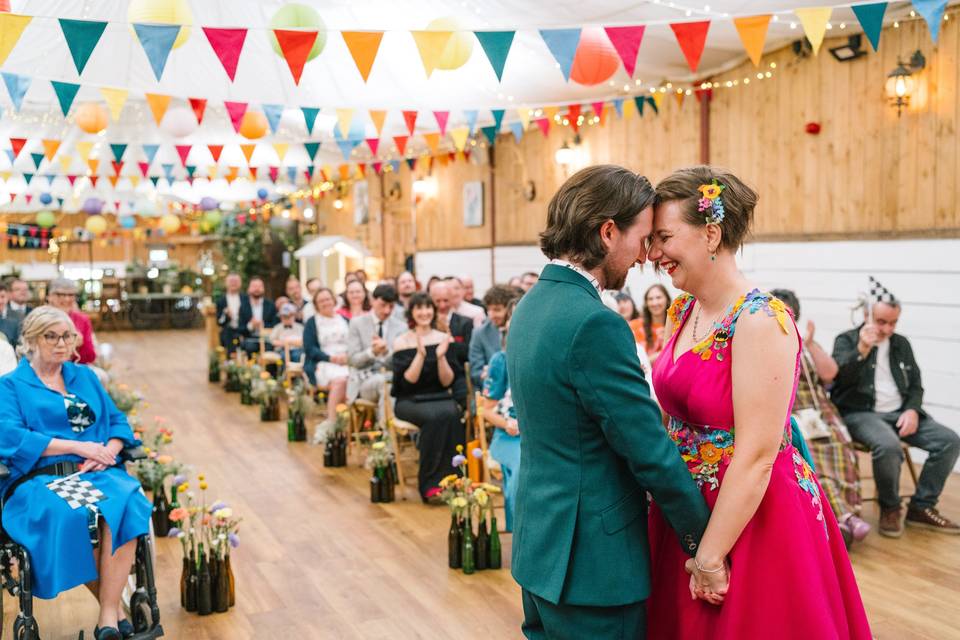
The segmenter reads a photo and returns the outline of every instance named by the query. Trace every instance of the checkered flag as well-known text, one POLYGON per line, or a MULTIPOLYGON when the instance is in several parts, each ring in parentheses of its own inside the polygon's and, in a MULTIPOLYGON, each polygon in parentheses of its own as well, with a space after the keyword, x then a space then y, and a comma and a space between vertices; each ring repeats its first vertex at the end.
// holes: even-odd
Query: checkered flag
POLYGON ((868 276, 869 280, 869 296, 868 303, 871 305, 881 302, 891 304, 896 302, 896 297, 878 281, 872 276, 868 276))
POLYGON ((73 510, 82 507, 91 507, 107 497, 89 481, 80 479, 78 473, 69 476, 58 478, 50 482, 45 486, 68 503, 73 510))

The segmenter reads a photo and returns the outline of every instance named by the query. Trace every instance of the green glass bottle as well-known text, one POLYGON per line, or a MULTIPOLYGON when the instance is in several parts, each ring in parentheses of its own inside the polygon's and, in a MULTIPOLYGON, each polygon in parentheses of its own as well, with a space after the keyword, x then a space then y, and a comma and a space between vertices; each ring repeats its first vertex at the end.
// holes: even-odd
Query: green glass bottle
POLYGON ((490 569, 500 569, 502 566, 502 553, 501 542, 497 526, 497 521, 495 515, 491 514, 491 524, 489 548, 489 560, 488 565, 490 569))
POLYGON ((462 566, 464 574, 473 574, 475 571, 475 549, 472 529, 472 525, 469 514, 465 521, 463 536, 462 555, 462 566))
POLYGON ((476 554, 475 566, 477 570, 484 570, 488 568, 489 560, 489 536, 487 532, 486 516, 481 512, 478 518, 480 518, 475 546, 476 554))

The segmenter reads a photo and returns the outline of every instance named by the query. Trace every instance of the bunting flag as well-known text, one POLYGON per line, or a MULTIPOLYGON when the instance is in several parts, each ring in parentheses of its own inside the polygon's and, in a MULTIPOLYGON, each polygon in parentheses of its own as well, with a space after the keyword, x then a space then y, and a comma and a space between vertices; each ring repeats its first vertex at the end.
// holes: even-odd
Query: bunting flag
POLYGON ((224 101, 224 104, 234 129, 237 134, 239 132, 243 117, 247 110, 248 103, 244 102, 224 101))
POLYGON ((795 13, 798 17, 803 27, 806 37, 810 41, 814 55, 817 55, 825 34, 827 23, 831 17, 832 11, 832 7, 809 7, 811 8, 796 9, 795 13))
POLYGON ((187 158, 189 154, 192 147, 191 145, 175 145, 175 148, 180 158, 183 165, 186 166, 187 162, 187 158))
POLYGON ((383 32, 376 31, 372 32, 345 31, 341 34, 348 49, 363 80, 367 82, 370 73, 378 52, 383 36, 383 32))
POLYGON ((87 163, 88 167, 91 174, 96 174, 98 170, 99 166, 99 159, 95 158, 88 158, 87 163))
POLYGON ((513 134, 516 141, 520 142, 523 136, 524 130, 520 122, 513 122, 508 126, 513 134))
POLYGON ((67 117, 69 111, 73 103, 80 86, 79 84, 56 81, 50 81, 56 94, 63 116, 67 117))
POLYGON ((565 80, 569 81, 570 72, 572 67, 574 57, 580 40, 581 30, 577 29, 541 29, 539 32, 542 38, 563 74, 565 80))
POLYGON ((257 167, 252 167, 252 166, 247 168, 253 180, 256 181, 258 178, 257 174, 258 170, 257 167))
MULTIPOLYGON (((33 173, 23 173, 23 177, 27 185, 29 186, 30 182, 31 182, 34 175, 33 173)), ((27 194, 26 197, 28 204, 32 197, 31 195, 27 194)))
POLYGON ((271 134, 276 134, 284 108, 282 105, 272 105, 263 104, 261 107, 264 114, 267 119, 271 134))
POLYGON ((160 82, 163 73, 170 53, 181 29, 181 25, 135 23, 133 27, 140 43, 148 59, 157 81, 160 82))
POLYGON ((127 148, 127 144, 110 144, 111 151, 116 162, 120 162, 127 148))
POLYGON ((107 25, 106 21, 91 21, 59 18, 59 23, 68 47, 72 56, 78 75, 82 74, 91 54, 97 45, 107 25))
POLYGON ((108 176, 108 180, 111 184, 112 188, 113 186, 115 189, 119 179, 119 175, 115 175, 111 176, 108 176))
POLYGON ((760 15, 756 16, 739 18, 734 19, 734 24, 737 30, 742 43, 748 55, 756 67, 759 67, 763 53, 764 46, 771 15, 760 15))
POLYGON ((185 165, 185 167, 187 174, 188 178, 190 179, 194 178, 197 166, 193 165, 185 165))
POLYGON ((145 98, 150 108, 156 123, 159 126, 169 106, 172 97, 168 95, 145 93, 145 98))
POLYGON ((159 185, 158 184, 160 177, 158 176, 150 176, 149 179, 152 183, 155 188, 159 185))
POLYGON ((710 25, 710 21, 701 21, 697 22, 678 23, 670 25, 692 72, 696 73, 703 50, 710 25))
POLYGON ((119 175, 122 170, 123 166, 123 162, 118 161, 114 161, 111 163, 114 170, 115 175, 119 176, 119 175))
POLYGON ((147 164, 152 164, 159 149, 159 145, 155 144, 143 144, 142 149, 147 160, 147 164))
POLYGON ((377 156, 377 151, 379 144, 379 138, 367 138, 366 141, 367 144, 370 149, 373 156, 377 156))
POLYGON ((601 101, 591 103, 591 107, 593 111, 595 116, 599 117, 599 123, 602 127, 605 123, 604 106, 605 102, 601 101))
POLYGON ((285 157, 289 148, 289 143, 274 143, 273 147, 276 152, 278 156, 279 162, 282 164, 285 157))
POLYGON ((59 157, 59 161, 61 166, 61 173, 67 173, 73 161, 72 157, 68 155, 63 154, 59 157))
POLYGON ((354 149, 360 142, 355 140, 342 139, 338 139, 336 142, 342 153, 345 161, 349 161, 351 155, 354 149))
POLYGON ((415 128, 418 112, 416 111, 401 111, 408 130, 410 136, 414 135, 415 128))
POLYGON ((106 103, 112 119, 116 123, 119 119, 123 108, 128 97, 128 90, 120 88, 101 87, 100 92, 106 103))
POLYGON ((242 51, 248 29, 236 28, 221 28, 203 27, 203 31, 210 45, 231 81, 234 81, 240 55, 242 51))
POLYGON ((414 171, 416 167, 417 163, 417 158, 413 157, 409 158, 406 158, 406 162, 410 171, 414 171))
MULTIPOLYGON (((545 116, 550 120, 554 121, 556 117, 559 113, 559 107, 553 106, 551 107, 543 107, 543 111, 545 116)), ((500 119, 502 121, 502 115, 500 119)))
POLYGON ((386 117, 387 111, 383 110, 371 110, 368 112, 371 120, 377 132, 378 137, 382 135, 383 125, 386 117))
MULTIPOLYGON (((19 112, 22 106, 22 101, 32 82, 31 77, 8 72, 0 72, 16 111, 19 112)), ((4 35, 0 33, 0 39, 4 35)))
POLYGON ((481 128, 481 130, 488 140, 492 146, 495 142, 497 134, 497 127, 493 126, 487 126, 481 128))
POLYGON ((402 164, 400 160, 391 160, 389 164, 390 164, 391 169, 394 173, 398 173, 400 170, 401 164, 402 164))
POLYGON ((273 32, 284 58, 288 65, 296 85, 299 85, 300 79, 309 54, 318 36, 318 31, 306 31, 296 30, 274 29, 273 32))
POLYGON ((270 179, 274 184, 277 181, 279 173, 279 167, 271 166, 268 171, 270 179))
POLYGON ((320 110, 319 108, 307 107, 300 107, 303 114, 306 128, 308 135, 312 135, 315 123, 320 110))
POLYGON ((164 176, 168 182, 172 182, 174 165, 171 163, 164 163, 160 165, 164 172, 164 176))
POLYGON ((471 135, 475 132, 477 119, 478 119, 479 111, 477 110, 465 110, 464 114, 469 132, 471 135))
POLYGON ((619 118, 623 118, 623 108, 624 98, 617 98, 612 101, 613 104, 618 117, 619 118))
POLYGON ((682 108, 686 93, 682 91, 678 91, 674 94, 678 105, 678 107, 682 108))
POLYGON ((20 15, 6 12, 0 13, 0 66, 2 66, 17 43, 23 31, 32 20, 31 16, 20 15))
POLYGON ((400 155, 405 155, 405 151, 409 136, 394 136, 393 139, 395 143, 397 149, 400 155))
POLYGON ((439 128, 440 134, 442 136, 446 135, 446 129, 449 116, 449 111, 433 111, 436 120, 439 128))
POLYGON ((875 52, 878 50, 881 31, 882 31, 884 15, 887 7, 887 1, 878 3, 861 5, 853 5, 851 8, 856 16, 865 34, 869 40, 875 52))
POLYGON ((515 31, 479 31, 474 33, 485 53, 490 64, 498 78, 498 81, 502 81, 502 77, 506 61, 510 51, 515 35, 515 31))
POLYGON ((287 168, 287 175, 288 181, 295 184, 297 175, 297 166, 291 166, 287 168))
POLYGON ((467 139, 470 134, 469 127, 459 127, 451 130, 450 135, 454 143, 455 148, 459 151, 463 151, 465 147, 467 139))
POLYGON ((423 137, 429 148, 432 154, 436 154, 439 148, 439 144, 440 134, 435 132, 423 134, 423 137))
MULTIPOLYGON (((581 113, 581 104, 572 104, 568 106, 568 118, 571 126, 575 132, 579 130, 579 120, 581 113)), ((641 99, 639 96, 637 99, 641 99)))
POLYGON ((351 123, 353 119, 353 108, 336 108, 337 125, 342 137, 346 138, 349 134, 351 123))
POLYGON ((411 34, 414 39, 421 57, 422 63, 427 77, 430 77, 439 64, 442 55, 450 39, 453 35, 453 31, 410 31, 411 34))
MULTIPOLYGON (((255 142, 250 144, 243 144, 239 145, 242 152, 246 160, 248 165, 249 165, 251 161, 252 155, 256 147, 255 142)), ((275 143, 274 147, 278 146, 275 143)))
POLYGON ((649 104, 653 109, 655 114, 659 115, 660 104, 661 104, 664 94, 658 92, 647 98, 649 104))
POLYGON ((33 161, 35 168, 39 171, 42 162, 44 158, 44 153, 31 153, 30 155, 33 161))
POLYGON ((374 171, 377 175, 381 175, 383 163, 381 162, 373 162, 372 165, 374 171))
POLYGON ((138 167, 141 173, 144 178, 148 177, 149 169, 149 162, 138 162, 138 167))
POLYGON ((645 26, 627 26, 625 27, 608 27, 604 29, 613 46, 623 63, 626 74, 632 78, 634 74, 639 50, 645 31, 645 26))
POLYGON ((501 109, 493 110, 491 112, 494 119, 494 128, 496 132, 499 132, 505 115, 505 110, 501 109))
POLYGON ((198 124, 202 124, 203 119, 207 102, 207 99, 197 98, 189 98, 188 100, 191 107, 197 120, 198 124))
POLYGON ((75 146, 77 151, 80 156, 82 161, 88 161, 94 143, 87 141, 78 141, 75 146))
POLYGON ((537 125, 540 129, 544 137, 548 137, 550 129, 550 123, 549 119, 545 118, 539 118, 535 120, 537 125))
POLYGON ((320 147, 320 143, 314 142, 306 142, 308 143, 303 143, 303 145, 311 162, 314 162, 318 151, 320 147))
POLYGON ((912 4, 916 11, 926 22, 930 31, 932 40, 936 44, 938 40, 940 27, 947 4, 947 0, 912 0, 912 4))
POLYGON ((532 111, 531 109, 523 108, 519 108, 517 111, 523 130, 526 131, 529 127, 531 119, 532 111))

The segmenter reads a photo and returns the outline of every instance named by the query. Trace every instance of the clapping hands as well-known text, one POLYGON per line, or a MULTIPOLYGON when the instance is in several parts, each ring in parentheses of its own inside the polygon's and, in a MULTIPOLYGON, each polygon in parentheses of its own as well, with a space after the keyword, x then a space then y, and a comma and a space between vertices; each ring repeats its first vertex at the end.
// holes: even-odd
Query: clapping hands
POLYGON ((685 568, 690 575, 690 582, 689 587, 692 599, 701 599, 711 604, 718 605, 722 604, 729 588, 730 568, 726 560, 720 565, 716 567, 699 565, 696 558, 691 558, 686 561, 685 568))

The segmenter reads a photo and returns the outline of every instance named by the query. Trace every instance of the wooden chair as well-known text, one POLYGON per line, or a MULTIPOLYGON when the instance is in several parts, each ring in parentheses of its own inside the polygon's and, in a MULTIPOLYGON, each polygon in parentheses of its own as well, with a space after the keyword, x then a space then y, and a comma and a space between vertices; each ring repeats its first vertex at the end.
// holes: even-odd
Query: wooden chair
MULTIPOLYGON (((473 435, 483 453, 479 480, 485 483, 497 485, 503 490, 502 475, 494 477, 491 469, 487 430, 487 423, 485 417, 486 410, 483 406, 483 397, 481 392, 477 391, 474 396, 476 411, 476 416, 473 435)), ((505 499, 502 492, 498 494, 491 494, 490 498, 493 502, 493 510, 502 512, 503 516, 500 521, 505 525, 506 521, 505 508, 505 499)), ((505 529, 497 527, 500 532, 505 532, 505 529)), ((468 456, 469 461, 473 456, 468 456)))
POLYGON ((301 351, 300 360, 293 360, 292 355, 292 348, 288 343, 284 343, 284 378, 291 383, 298 379, 302 379, 305 383, 309 382, 306 377, 304 371, 304 366, 305 354, 301 351))
MULTIPOLYGON (((918 482, 918 474, 915 466, 910 454, 910 448, 908 444, 900 442, 904 457, 904 463, 907 467, 915 492, 918 482)), ((859 442, 854 441, 852 444, 854 450, 858 452, 870 454, 871 452, 869 447, 859 442)), ((878 495, 875 489, 873 497, 862 497, 862 501, 878 501, 878 495)), ((866 476, 860 474, 861 483, 865 480, 876 479, 872 476, 866 476)), ((901 496, 903 498, 908 498, 913 494, 901 496)), ((857 456, 858 466, 859 469, 859 456, 857 456)))
MULTIPOLYGON (((358 397, 350 405, 350 419, 348 429, 348 459, 353 454, 354 448, 360 444, 362 440, 366 439, 370 440, 379 437, 382 432, 376 427, 378 406, 373 402, 358 397), (364 428, 368 420, 372 428, 364 428)), ((364 465, 362 460, 360 466, 364 465)))
POLYGON ((406 497, 406 479, 407 475, 404 471, 404 463, 410 463, 419 466, 419 454, 413 438, 421 430, 415 425, 394 416, 390 393, 390 381, 384 383, 384 419, 391 447, 394 453, 397 472, 397 480, 400 487, 400 495, 405 501, 406 497))
POLYGON ((109 322, 113 330, 119 330, 122 319, 122 289, 120 281, 115 277, 105 277, 101 281, 101 291, 99 299, 99 307, 98 312, 99 328, 105 328, 109 322))
POLYGON ((266 371, 267 365, 273 365, 279 368, 282 360, 279 354, 274 351, 270 351, 266 350, 266 338, 262 333, 259 337, 259 343, 257 360, 260 367, 266 371))

